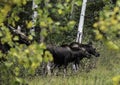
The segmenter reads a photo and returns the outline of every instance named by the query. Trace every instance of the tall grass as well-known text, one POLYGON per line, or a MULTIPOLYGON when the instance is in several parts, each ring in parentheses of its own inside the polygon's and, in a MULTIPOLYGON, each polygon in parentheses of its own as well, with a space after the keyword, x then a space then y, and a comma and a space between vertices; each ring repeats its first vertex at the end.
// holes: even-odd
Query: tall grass
POLYGON ((56 76, 48 76, 44 77, 40 76, 36 76, 30 79, 27 79, 27 80, 29 84, 30 85, 113 85, 113 83, 112 79, 115 75, 116 76, 120 75, 120 53, 118 52, 108 51, 107 48, 104 47, 104 49, 100 49, 101 56, 97 59, 96 68, 91 69, 89 72, 83 71, 79 71, 78 73, 69 75, 65 77, 62 76, 64 75, 56 76))
POLYGON ((88 73, 84 72, 79 73, 75 75, 63 77, 64 76, 50 76, 44 77, 38 76, 40 77, 34 77, 33 79, 29 79, 29 85, 112 85, 112 77, 113 77, 117 75, 118 75, 117 71, 111 72, 104 69, 105 70, 101 69, 97 69, 92 70, 92 71, 88 73))

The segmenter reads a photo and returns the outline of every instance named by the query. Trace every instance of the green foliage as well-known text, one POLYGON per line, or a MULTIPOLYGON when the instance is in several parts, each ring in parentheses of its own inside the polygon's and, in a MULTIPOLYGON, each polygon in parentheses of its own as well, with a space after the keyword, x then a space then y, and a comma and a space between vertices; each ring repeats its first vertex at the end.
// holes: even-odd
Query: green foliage
POLYGON ((117 39, 117 35, 119 35, 120 27, 119 29, 120 23, 119 25, 120 18, 120 14, 119 9, 120 5, 118 4, 120 3, 118 0, 117 5, 114 6, 109 4, 107 6, 106 4, 104 8, 100 13, 98 22, 96 22, 93 26, 95 27, 95 31, 94 31, 96 35, 96 39, 99 40, 100 40, 104 41, 107 46, 111 49, 118 50, 120 49, 120 45, 119 42, 120 44, 119 36, 117 39))
POLYGON ((43 59, 44 62, 53 61, 53 59, 52 54, 48 51, 45 52, 45 57, 43 59))
MULTIPOLYGON (((10 49, 9 53, 6 55, 7 61, 3 62, 1 66, 4 66, 0 69, 4 69, 0 72, 2 73, 1 76, 3 80, 3 81, 0 82, 5 84, 4 79, 6 79, 7 76, 5 75, 9 75, 11 79, 7 82, 6 83, 10 84, 15 82, 11 82, 14 80, 16 82, 23 83, 25 82, 21 82, 25 80, 21 79, 22 76, 21 75, 25 74, 25 76, 34 74, 35 70, 40 64, 42 61, 42 53, 44 48, 45 50, 45 46, 42 42, 41 44, 34 43, 32 44, 31 45, 27 47, 26 45, 17 45, 17 43, 15 47, 10 49), (25 70, 22 69, 26 69, 27 71, 26 73, 25 70), (21 74, 21 71, 24 71, 25 73, 22 72, 21 74), (15 76, 15 80, 14 78, 15 76)), ((1 56, 3 56, 2 54, 1 56)), ((9 77, 8 78, 9 80, 9 77)))
POLYGON ((0 7, 0 44, 1 44, 3 48, 1 49, 0 58, 4 57, 6 60, 0 65, 0 69, 4 69, 0 71, 0 84, 4 84, 15 85, 25 83, 24 77, 34 74, 35 71, 38 66, 40 66, 40 65, 43 60, 46 61, 52 61, 53 59, 51 54, 49 53, 45 53, 45 58, 44 60, 42 56, 43 54, 43 50, 44 50, 46 46, 45 47, 44 43, 40 43, 48 34, 49 33, 58 33, 70 30, 73 28, 76 22, 71 18, 71 14, 73 9, 72 7, 74 1, 74 5, 80 6, 81 5, 81 1, 77 0, 76 1, 68 0, 63 1, 59 0, 55 1, 51 0, 35 0, 35 2, 38 6, 36 9, 32 8, 32 1, 34 0, 11 0, 9 1, 1 0, 0 7), (35 10, 38 14, 38 16, 35 19, 36 22, 33 22, 33 14, 35 10), (6 49, 3 47, 7 45, 11 47, 10 48, 6 49), (33 29, 34 26, 34 31, 30 31, 33 29), (4 82, 7 80, 8 80, 8 82, 4 82), (5 52, 2 51, 4 50, 5 52))
POLYGON ((117 76, 113 77, 113 85, 119 85, 120 83, 120 76, 117 76))
MULTIPOLYGON (((79 19, 80 18, 81 6, 77 5, 76 4, 77 1, 75 1, 73 0, 71 4, 71 14, 70 12, 69 17, 65 16, 69 22, 69 18, 70 20, 74 20, 75 21, 75 25, 72 25, 72 28, 71 26, 69 31, 65 30, 62 30, 62 32, 58 32, 58 34, 56 31, 48 34, 47 39, 46 37, 46 42, 49 43, 54 44, 52 43, 56 44, 69 43, 75 41, 77 34, 79 19), (62 37, 59 37, 60 36, 62 37)), ((94 36, 95 36, 93 31, 94 29, 93 30, 93 25, 96 21, 95 17, 96 18, 97 18, 99 14, 99 11, 102 10, 102 9, 104 5, 104 4, 102 0, 96 0, 98 1, 93 1, 89 2, 88 0, 86 11, 85 18, 83 33, 83 44, 85 41, 85 43, 89 41, 95 41, 94 36)), ((60 25, 60 23, 56 22, 56 24, 60 25)), ((63 19, 65 18, 61 18, 61 20, 63 19)))
MULTIPOLYGON (((0 84, 4 84, 15 85, 25 83, 24 77, 34 74, 36 68, 40 65, 43 60, 47 62, 47 61, 51 61, 53 60, 51 54, 47 52, 45 55, 44 60, 42 56, 43 55, 43 51, 46 47, 42 41, 44 41, 47 43, 57 44, 68 43, 72 41, 75 41, 77 32, 77 26, 78 24, 82 1, 78 0, 35 0, 35 2, 38 6, 36 9, 32 8, 32 1, 34 0, 1 0, 0 5, 0 45, 4 47, 0 49, 0 59, 3 57, 8 60, 3 62, 0 61, 0 73, 0 84), (36 18, 35 19, 36 22, 33 22, 33 14, 35 10, 38 13, 36 18), (7 51, 3 52, 5 48, 4 45, 7 45, 6 44, 10 46, 10 50, 9 48, 8 50, 6 46, 7 51), (30 30, 34 29, 34 31, 30 30)), ((94 24, 96 36, 96 39, 105 41, 107 46, 114 49, 118 50, 120 41, 119 39, 115 37, 115 34, 120 34, 119 31, 119 8, 119 4, 120 2, 118 1, 116 6, 117 7, 113 8, 114 6, 107 3, 107 1, 102 2, 102 0, 99 0, 94 2, 98 4, 90 3, 88 5, 86 16, 85 20, 86 18, 84 33, 84 40, 85 42, 91 40, 93 36, 93 30, 91 30, 92 26, 92 24, 96 21, 93 17, 97 17, 104 4, 109 4, 104 7, 104 9, 100 13, 98 22, 94 24), (105 35, 100 32, 103 32, 107 35, 105 35), (86 29, 89 28, 91 29, 86 29)))

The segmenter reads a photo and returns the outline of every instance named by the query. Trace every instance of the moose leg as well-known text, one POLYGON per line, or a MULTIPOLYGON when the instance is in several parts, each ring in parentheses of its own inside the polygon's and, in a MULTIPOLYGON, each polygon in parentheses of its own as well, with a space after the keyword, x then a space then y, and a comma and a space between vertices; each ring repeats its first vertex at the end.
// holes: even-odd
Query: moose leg
POLYGON ((51 75, 51 71, 50 62, 48 62, 47 65, 47 74, 50 75, 51 75))
POLYGON ((67 73, 67 69, 65 67, 64 69, 64 77, 65 77, 67 73))
POLYGON ((64 66, 64 78, 67 74, 67 68, 68 64, 67 62, 64 66))
POLYGON ((76 64, 73 64, 72 66, 73 72, 77 72, 76 64))

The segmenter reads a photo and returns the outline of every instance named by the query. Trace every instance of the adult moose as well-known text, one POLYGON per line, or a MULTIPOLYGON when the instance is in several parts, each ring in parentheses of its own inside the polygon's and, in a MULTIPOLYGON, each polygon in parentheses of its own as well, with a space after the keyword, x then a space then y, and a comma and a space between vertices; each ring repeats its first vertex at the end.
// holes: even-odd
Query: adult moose
POLYGON ((77 47, 73 49, 68 46, 70 45, 64 45, 60 46, 47 46, 47 47, 44 51, 45 54, 45 51, 48 51, 52 54, 53 58, 53 64, 52 69, 56 68, 56 67, 60 68, 62 65, 64 68, 64 74, 66 74, 68 64, 71 63, 76 63, 76 61, 81 59, 83 57, 89 57, 90 56, 88 52, 82 49, 77 48, 77 47))
POLYGON ((64 47, 56 46, 47 46, 47 48, 45 49, 43 54, 45 54, 46 51, 48 51, 52 54, 53 58, 53 60, 52 64, 53 62, 52 66, 47 65, 48 68, 47 69, 49 72, 49 68, 53 70, 54 68, 63 66, 65 71, 64 72, 65 74, 67 67, 68 63, 72 62, 72 59, 74 62, 74 59, 70 50, 64 47))

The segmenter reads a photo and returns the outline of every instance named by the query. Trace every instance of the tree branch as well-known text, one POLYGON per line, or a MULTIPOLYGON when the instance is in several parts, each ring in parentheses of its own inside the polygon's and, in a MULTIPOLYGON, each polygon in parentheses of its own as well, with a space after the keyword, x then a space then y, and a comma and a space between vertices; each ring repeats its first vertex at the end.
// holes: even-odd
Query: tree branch
POLYGON ((16 29, 13 27, 9 25, 8 26, 11 30, 13 32, 16 34, 20 35, 20 37, 24 39, 30 43, 30 39, 27 37, 29 36, 27 36, 22 32, 21 31, 21 27, 19 25, 17 29, 16 29))

